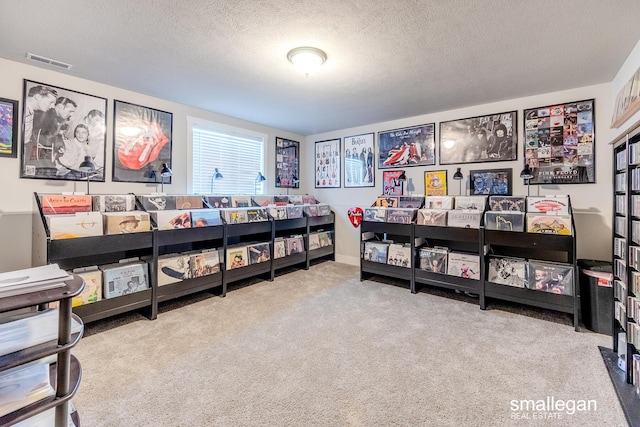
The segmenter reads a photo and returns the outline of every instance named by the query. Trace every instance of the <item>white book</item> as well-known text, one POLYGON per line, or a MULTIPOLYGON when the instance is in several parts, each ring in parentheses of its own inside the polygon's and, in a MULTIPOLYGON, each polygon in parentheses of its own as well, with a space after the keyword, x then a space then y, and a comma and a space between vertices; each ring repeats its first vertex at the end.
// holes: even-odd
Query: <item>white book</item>
POLYGON ((43 266, 17 270, 0 274, 0 297, 4 297, 65 286, 64 281, 73 277, 63 270, 56 264, 51 264, 43 266))

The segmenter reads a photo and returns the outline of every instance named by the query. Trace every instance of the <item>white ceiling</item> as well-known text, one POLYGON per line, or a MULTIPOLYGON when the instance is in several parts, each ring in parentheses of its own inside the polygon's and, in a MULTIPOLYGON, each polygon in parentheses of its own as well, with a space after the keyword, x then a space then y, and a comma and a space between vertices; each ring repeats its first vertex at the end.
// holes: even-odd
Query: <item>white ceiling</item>
POLYGON ((305 135, 610 81, 640 38, 640 0, 530 0, 326 0, 322 1, 300 0, 1 0, 0 5, 0 57, 35 65, 25 57, 29 52, 72 64, 71 75, 305 135), (289 49, 307 45, 325 50, 329 59, 319 72, 306 79, 285 59, 289 49))

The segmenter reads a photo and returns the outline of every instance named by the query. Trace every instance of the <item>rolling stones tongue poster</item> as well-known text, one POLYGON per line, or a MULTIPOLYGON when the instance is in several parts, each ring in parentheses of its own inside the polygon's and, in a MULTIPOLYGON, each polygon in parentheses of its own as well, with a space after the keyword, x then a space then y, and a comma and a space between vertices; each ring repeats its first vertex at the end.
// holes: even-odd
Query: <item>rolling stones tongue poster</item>
MULTIPOLYGON (((160 182, 161 178, 159 172, 164 162, 171 167, 172 129, 172 113, 157 110, 116 100, 114 104, 114 128, 113 181, 126 182, 160 182)), ((171 184, 171 176, 165 179, 166 184, 171 184)))

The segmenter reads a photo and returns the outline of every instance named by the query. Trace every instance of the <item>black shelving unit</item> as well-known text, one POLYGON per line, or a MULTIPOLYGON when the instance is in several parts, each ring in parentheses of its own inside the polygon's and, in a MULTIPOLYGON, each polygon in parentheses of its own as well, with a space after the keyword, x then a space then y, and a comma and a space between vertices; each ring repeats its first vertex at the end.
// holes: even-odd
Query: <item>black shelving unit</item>
POLYGON ((308 254, 305 267, 308 271, 311 261, 317 260, 323 258, 329 259, 335 262, 335 213, 332 212, 330 215, 311 217, 307 217, 306 239, 307 249, 309 248, 308 241, 309 234, 323 230, 321 231, 331 232, 333 236, 332 240, 333 244, 331 245, 312 250, 307 250, 308 254))
MULTIPOLYGON (((490 254, 567 263, 572 265, 574 282, 573 295, 559 295, 551 293, 493 283, 486 280, 484 282, 484 289, 485 297, 504 300, 513 302, 572 314, 575 330, 579 331, 579 293, 576 248, 575 226, 572 214, 572 224, 573 236, 545 234, 491 230, 484 230, 484 242, 489 248, 490 254)), ((483 264, 487 265, 486 258, 483 264)))
POLYGON ((629 425, 640 426, 640 402, 633 383, 633 357, 639 353, 633 338, 640 322, 629 310, 629 299, 640 297, 634 290, 635 276, 640 273, 640 262, 637 257, 640 252, 640 233, 634 233, 634 224, 640 224, 640 213, 635 208, 634 199, 640 198, 640 126, 613 142, 613 231, 612 250, 613 256, 614 294, 612 311, 613 333, 612 349, 599 348, 629 425), (624 371, 619 368, 618 363, 619 355, 623 356, 624 371), (626 344, 619 341, 619 335, 625 336, 626 344), (622 315, 616 319, 617 310, 622 315), (624 311, 619 311, 617 307, 624 307, 624 311))
MULTIPOLYGON (((122 259, 137 257, 149 257, 153 256, 154 235, 152 231, 135 233, 97 236, 69 239, 52 240, 42 209, 38 195, 34 192, 34 210, 32 243, 33 247, 32 266, 56 263, 63 269, 67 270, 94 265, 101 265, 115 263, 122 259)), ((157 315, 157 305, 152 303, 154 290, 152 285, 147 289, 135 293, 102 300, 73 308, 73 312, 82 318, 83 322, 87 323, 131 311, 140 310, 150 319, 155 319, 157 315)))
MULTIPOLYGON (((414 237, 414 224, 389 223, 383 222, 371 222, 365 221, 361 223, 361 244, 367 241, 375 241, 392 240, 396 243, 404 244, 409 243, 411 246, 411 254, 415 254, 414 237), (373 233, 374 237, 370 239, 363 238, 365 233, 373 233)), ((392 277, 409 281, 410 286, 413 290, 414 284, 414 268, 415 256, 411 256, 411 263, 409 268, 373 262, 364 259, 360 255, 360 280, 362 281, 369 277, 375 275, 392 277)))
POLYGON ((274 220, 273 235, 271 239, 273 242, 277 238, 282 237, 286 237, 294 235, 303 235, 304 252, 302 252, 275 259, 273 244, 271 246, 271 257, 272 261, 271 280, 274 279, 276 271, 283 268, 303 264, 306 269, 307 264, 308 242, 307 223, 308 217, 301 217, 292 219, 274 220))
MULTIPOLYGON (((179 282, 161 286, 157 285, 157 261, 159 256, 166 254, 180 252, 187 252, 211 249, 221 250, 223 255, 226 250, 226 242, 224 238, 224 225, 171 230, 154 230, 154 248, 153 260, 150 264, 150 275, 152 279, 154 293, 152 300, 156 306, 160 302, 166 301, 186 295, 223 286, 223 259, 221 259, 219 272, 206 276, 186 279, 179 282)), ((225 290, 221 288, 220 294, 224 296, 225 290)))
POLYGON ((227 287, 229 283, 269 273, 269 280, 273 280, 272 273, 273 249, 274 221, 270 220, 250 223, 236 224, 226 224, 224 228, 225 234, 226 249, 232 245, 254 242, 269 242, 271 255, 269 261, 246 266, 239 268, 230 270, 226 270, 226 251, 225 249, 225 262, 221 267, 225 269, 222 276, 223 280, 223 295, 226 295, 227 287))
MULTIPOLYGON (((55 427, 67 427, 69 412, 69 407, 67 403, 75 394, 80 383, 82 370, 79 361, 71 354, 71 350, 79 341, 83 333, 83 327, 76 333, 71 333, 72 317, 82 325, 80 317, 72 315, 71 299, 80 293, 84 287, 84 281, 79 276, 74 276, 61 287, 8 297, 0 298, 0 313, 30 307, 43 307, 54 301, 59 301, 58 334, 57 339, 11 353, 0 357, 0 371, 2 371, 57 354, 57 362, 51 365, 50 372, 50 380, 55 389, 54 396, 38 401, 6 415, 0 417, 0 425, 9 426, 25 420, 49 409, 55 408, 55 427)), ((71 414, 78 427, 79 419, 78 413, 71 414)))
MULTIPOLYGON (((484 264, 482 260, 483 243, 481 229, 438 226, 416 225, 414 233, 416 238, 424 238, 427 247, 441 246, 446 247, 450 250, 464 252, 479 256, 480 262, 480 278, 484 277, 484 264)), ((415 280, 411 290, 413 294, 419 291, 416 284, 420 284, 441 287, 475 294, 479 296, 480 308, 485 309, 485 300, 484 289, 482 280, 478 280, 436 273, 415 268, 415 280)), ((418 253, 414 253, 414 259, 418 257, 418 253)))

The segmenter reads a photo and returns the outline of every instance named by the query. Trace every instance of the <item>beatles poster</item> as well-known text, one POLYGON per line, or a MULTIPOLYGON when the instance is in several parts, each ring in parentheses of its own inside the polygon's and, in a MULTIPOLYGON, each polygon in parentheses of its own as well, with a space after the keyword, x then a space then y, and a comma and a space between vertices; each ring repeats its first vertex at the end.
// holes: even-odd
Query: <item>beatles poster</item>
POLYGON ((414 166, 435 165, 435 124, 431 123, 414 127, 379 132, 378 136, 379 150, 379 169, 407 166, 414 166))
POLYGON ((533 173, 530 184, 550 184, 595 183, 595 103, 594 99, 586 100, 529 109, 524 109, 525 125, 525 161, 530 167, 533 173))
POLYGON ((340 159, 340 148, 341 138, 315 142, 315 188, 341 188, 341 179, 340 174, 341 170, 340 159))
POLYGON ((375 186, 374 153, 374 133, 344 137, 344 156, 345 172, 344 183, 345 188, 352 187, 371 187, 375 186))

